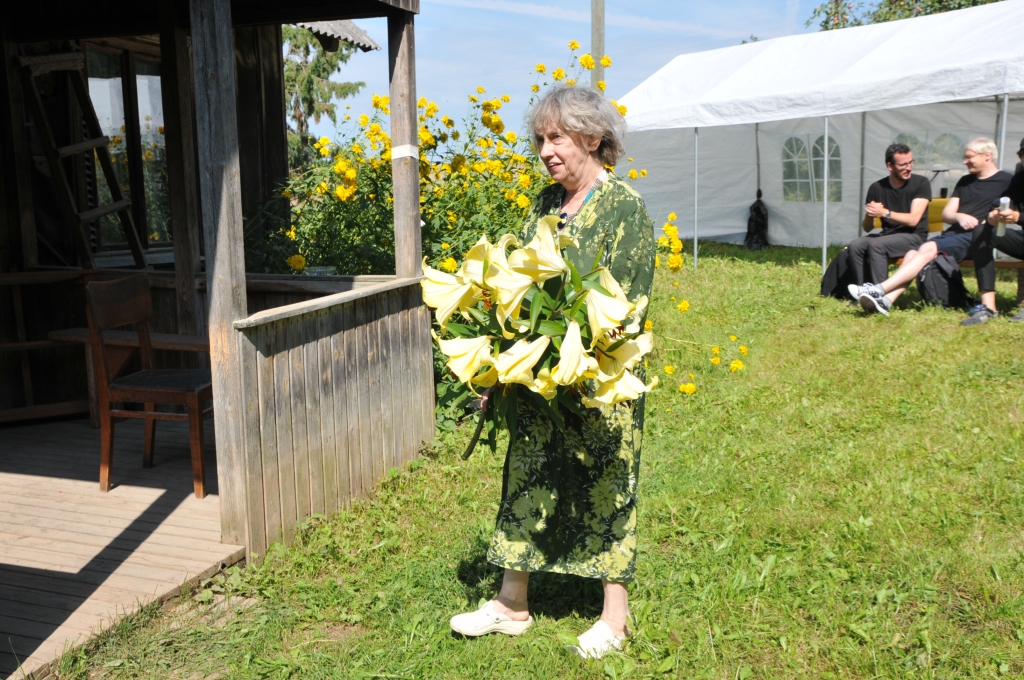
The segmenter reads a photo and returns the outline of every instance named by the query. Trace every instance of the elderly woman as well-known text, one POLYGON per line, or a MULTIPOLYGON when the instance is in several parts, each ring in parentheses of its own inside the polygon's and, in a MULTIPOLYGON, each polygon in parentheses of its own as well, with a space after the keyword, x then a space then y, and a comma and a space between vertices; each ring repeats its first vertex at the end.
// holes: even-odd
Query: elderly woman
MULTIPOLYGON (((627 587, 635 572, 637 488, 643 425, 644 396, 634 402, 601 409, 583 409, 583 418, 564 412, 565 426, 562 430, 523 399, 519 403, 517 440, 511 441, 505 460, 502 497, 487 560, 505 570, 499 595, 477 611, 452 617, 451 628, 464 635, 477 636, 492 632, 519 635, 532 624, 527 598, 529 572, 546 571, 602 579, 605 600, 600 620, 580 637, 576 651, 585 658, 598 658, 611 649, 618 648, 629 633, 627 587)), ((557 87, 537 102, 529 117, 530 128, 540 157, 555 183, 540 192, 525 223, 523 239, 529 239, 539 218, 551 215, 561 216, 560 231, 579 240, 579 249, 569 248, 566 253, 580 272, 589 271, 599 256, 632 301, 651 293, 655 254, 653 226, 641 197, 628 184, 607 170, 623 155, 622 140, 626 122, 607 98, 590 89, 557 87)))

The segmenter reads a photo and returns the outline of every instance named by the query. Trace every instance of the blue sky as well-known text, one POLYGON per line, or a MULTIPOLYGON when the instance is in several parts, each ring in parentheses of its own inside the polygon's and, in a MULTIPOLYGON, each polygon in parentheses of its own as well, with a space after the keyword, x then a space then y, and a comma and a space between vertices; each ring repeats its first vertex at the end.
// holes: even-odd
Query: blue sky
MULTIPOLYGON (((442 113, 461 120, 467 110, 466 95, 482 84, 490 95, 510 94, 512 101, 501 113, 509 129, 520 130, 536 63, 544 62, 550 69, 568 64, 568 41, 575 39, 581 44, 581 53, 590 50, 590 0, 535 0, 529 3, 510 0, 421 0, 421 13, 416 17, 417 93, 439 104, 442 113)), ((613 66, 606 71, 607 94, 617 100, 678 54, 735 45, 752 34, 764 39, 816 30, 817 26, 805 27, 806 20, 820 0, 648 0, 644 1, 606 0, 606 53, 613 58, 613 66)), ((387 32, 384 18, 356 22, 385 50, 355 54, 337 79, 366 82, 367 86, 357 97, 342 101, 341 113, 369 112, 372 93, 387 94, 387 32)), ((334 127, 326 118, 312 128, 315 133, 334 137, 334 127)))

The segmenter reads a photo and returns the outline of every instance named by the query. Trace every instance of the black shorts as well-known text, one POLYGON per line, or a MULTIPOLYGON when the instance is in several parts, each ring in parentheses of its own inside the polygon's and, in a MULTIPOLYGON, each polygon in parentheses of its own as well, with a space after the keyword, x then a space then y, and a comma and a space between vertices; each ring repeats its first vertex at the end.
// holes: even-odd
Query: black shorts
MULTIPOLYGON (((973 238, 973 232, 967 230, 967 232, 944 234, 938 237, 933 241, 938 251, 948 255, 958 262, 966 259, 969 252, 970 252, 973 238)), ((982 228, 980 224, 978 228, 982 228)))

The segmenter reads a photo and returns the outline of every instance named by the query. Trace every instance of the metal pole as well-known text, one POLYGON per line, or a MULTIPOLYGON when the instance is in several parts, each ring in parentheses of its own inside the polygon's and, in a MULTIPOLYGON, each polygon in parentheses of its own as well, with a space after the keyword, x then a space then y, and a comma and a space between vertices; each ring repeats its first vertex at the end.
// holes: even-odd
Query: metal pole
POLYGON ((823 177, 823 233, 822 256, 822 275, 825 271, 827 266, 828 226, 828 205, 829 159, 828 116, 824 117, 824 138, 823 161, 824 168, 823 177))
POLYGON ((596 89, 598 81, 604 81, 604 68, 600 61, 605 53, 605 11, 604 0, 591 0, 592 8, 592 26, 591 55, 595 61, 595 66, 592 72, 591 86, 596 89))
POLYGON ((694 188, 694 205, 693 228, 694 268, 697 269, 698 263, 698 168, 698 128, 694 127, 694 170, 693 174, 694 188))
POLYGON ((998 165, 1000 169, 1003 169, 1006 131, 1008 112, 1008 93, 1004 93, 1002 100, 1002 104, 999 127, 998 148, 999 160, 998 165))
MULTIPOLYGON (((864 187, 865 181, 865 168, 866 124, 866 112, 862 112, 861 128, 860 161, 860 171, 858 200, 863 201, 865 197, 865 191, 864 187)), ((859 222, 854 226, 855 232, 854 238, 860 237, 861 231, 861 227, 859 226, 862 222, 865 214, 863 206, 859 214, 859 222)))

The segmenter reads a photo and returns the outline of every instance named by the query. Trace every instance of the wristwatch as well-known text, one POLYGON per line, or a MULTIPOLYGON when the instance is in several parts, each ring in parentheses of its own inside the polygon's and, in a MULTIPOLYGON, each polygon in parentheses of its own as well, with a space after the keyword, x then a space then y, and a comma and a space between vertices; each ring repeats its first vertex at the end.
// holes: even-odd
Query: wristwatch
POLYGON ((891 214, 892 214, 891 210, 887 210, 886 214, 885 214, 884 218, 888 220, 891 219, 891 214))

